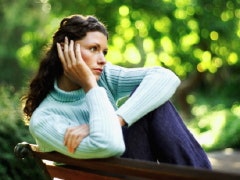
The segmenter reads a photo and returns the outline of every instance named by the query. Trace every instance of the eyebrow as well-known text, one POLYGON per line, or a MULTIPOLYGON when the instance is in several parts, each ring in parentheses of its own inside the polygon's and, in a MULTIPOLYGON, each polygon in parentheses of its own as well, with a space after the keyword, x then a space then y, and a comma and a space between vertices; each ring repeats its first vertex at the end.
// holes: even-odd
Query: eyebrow
MULTIPOLYGON (((92 43, 94 44, 99 48, 102 46, 98 43, 96 42, 92 43)), ((108 47, 103 49, 106 51, 108 51, 108 47)))

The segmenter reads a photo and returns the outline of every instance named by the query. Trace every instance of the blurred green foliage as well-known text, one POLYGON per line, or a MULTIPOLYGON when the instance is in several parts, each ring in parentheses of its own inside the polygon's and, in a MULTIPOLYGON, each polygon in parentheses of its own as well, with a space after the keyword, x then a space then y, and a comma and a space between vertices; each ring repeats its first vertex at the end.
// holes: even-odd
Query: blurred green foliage
MULTIPOLYGON (((231 66, 239 67, 240 46, 239 43, 240 32, 239 27, 240 11, 239 7, 240 1, 204 0, 152 0, 145 2, 141 0, 127 0, 123 2, 109 0, 87 1, 80 0, 69 3, 65 1, 58 2, 49 0, 30 1, 24 0, 20 2, 10 1, 2 2, 2 15, 0 19, 3 26, 0 31, 4 35, 0 47, 1 67, 9 65, 1 75, 1 81, 7 81, 14 80, 14 76, 11 77, 9 69, 16 68, 15 74, 30 72, 36 69, 38 60, 45 45, 50 39, 53 33, 56 29, 62 17, 77 13, 88 14, 94 14, 107 25, 110 32, 109 52, 108 59, 113 63, 131 67, 160 65, 170 68, 184 79, 193 71, 215 74, 223 68, 231 72, 231 66)), ((13 85, 22 85, 17 81, 13 81, 13 85)), ((21 74, 20 78, 15 76, 15 78, 23 79, 24 75, 21 74)), ((225 81, 228 77, 223 77, 225 81)))
POLYGON ((182 114, 190 120, 193 119, 188 125, 207 150, 219 149, 229 147, 239 147, 239 105, 240 63, 239 59, 240 55, 240 0, 150 0, 146 1, 140 0, 99 0, 93 1, 77 0, 69 1, 37 0, 33 1, 25 0, 0 0, 0 32, 1 36, 0 41, 0 112, 0 123, 1 159, 0 176, 9 179, 33 179, 28 177, 34 173, 24 169, 33 169, 34 165, 18 161, 12 153, 15 145, 19 142, 24 141, 33 142, 27 128, 23 123, 21 114, 19 101, 21 90, 36 71, 38 63, 43 51, 51 40, 51 36, 58 26, 63 17, 73 14, 88 14, 95 15, 106 24, 110 33, 108 60, 115 64, 128 67, 151 66, 159 65, 171 69, 183 80, 174 98, 175 103, 182 114))
POLYGON ((8 87, 0 86, 0 100, 1 98, 0 105, 0 145, 1 143, 0 152, 1 156, 0 157, 0 175, 1 179, 8 180, 17 180, 30 179, 43 180, 43 172, 35 162, 31 159, 24 159, 24 160, 16 158, 14 154, 14 148, 17 143, 25 141, 30 143, 34 143, 34 141, 30 135, 28 131, 28 127, 24 123, 21 116, 19 97, 20 99, 20 93, 14 91, 14 88, 8 87))
POLYGON ((197 89, 201 90, 203 94, 211 92, 215 95, 214 89, 222 89, 226 96, 230 95, 229 101, 232 103, 239 101, 235 96, 238 92, 237 88, 229 88, 225 91, 226 83, 232 81, 233 86, 240 83, 240 79, 237 72, 240 72, 240 61, 239 63, 240 49, 239 39, 240 35, 240 8, 240 0, 230 0, 226 1, 218 0, 152 0, 145 2, 141 0, 131 0, 121 1, 105 0, 91 1, 75 0, 70 3, 66 1, 41 0, 33 1, 24 0, 20 2, 12 0, 10 1, 3 0, 0 4, 0 21, 2 25, 0 31, 4 36, 0 41, 0 83, 5 83, 13 85, 17 88, 21 87, 32 75, 36 70, 40 58, 43 51, 50 40, 53 33, 58 26, 61 19, 66 16, 77 13, 84 14, 91 14, 95 15, 106 24, 110 33, 109 46, 109 52, 106 58, 113 63, 129 67, 150 66, 160 65, 172 69, 183 81, 182 86, 178 89, 183 93, 177 94, 176 103, 181 111, 182 110, 188 118, 191 113, 191 104, 187 100, 189 93, 197 89))
POLYGON ((221 149, 229 148, 240 149, 240 135, 239 137, 240 131, 240 104, 234 104, 231 109, 227 109, 221 105, 216 106, 212 109, 205 101, 205 104, 197 105, 194 106, 193 110, 197 118, 189 123, 188 126, 206 151, 223 150, 221 149))

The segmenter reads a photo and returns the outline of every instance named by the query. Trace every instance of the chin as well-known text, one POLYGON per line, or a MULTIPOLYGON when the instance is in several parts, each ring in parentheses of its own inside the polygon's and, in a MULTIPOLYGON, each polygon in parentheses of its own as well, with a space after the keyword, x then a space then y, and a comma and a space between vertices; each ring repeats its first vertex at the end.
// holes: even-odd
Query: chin
POLYGON ((95 76, 97 81, 100 79, 100 76, 95 76))

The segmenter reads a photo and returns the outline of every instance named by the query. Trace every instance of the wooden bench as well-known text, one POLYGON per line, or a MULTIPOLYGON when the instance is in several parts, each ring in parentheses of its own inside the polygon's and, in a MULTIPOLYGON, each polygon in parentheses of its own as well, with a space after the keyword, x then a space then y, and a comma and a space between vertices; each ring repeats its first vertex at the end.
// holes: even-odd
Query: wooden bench
POLYGON ((38 147, 36 145, 30 144, 24 142, 16 145, 14 150, 16 157, 21 158, 26 158, 31 157, 35 159, 37 163, 41 166, 48 178, 49 179, 58 178, 68 180, 77 180, 81 179, 86 180, 111 180, 128 179, 135 180, 152 179, 175 180, 201 180, 199 179, 208 180, 240 180, 240 174, 234 174, 221 172, 202 169, 195 169, 191 167, 173 165, 161 163, 158 164, 156 163, 144 161, 112 157, 114 158, 84 160, 76 159, 72 158, 56 152, 43 153, 38 151, 38 147))

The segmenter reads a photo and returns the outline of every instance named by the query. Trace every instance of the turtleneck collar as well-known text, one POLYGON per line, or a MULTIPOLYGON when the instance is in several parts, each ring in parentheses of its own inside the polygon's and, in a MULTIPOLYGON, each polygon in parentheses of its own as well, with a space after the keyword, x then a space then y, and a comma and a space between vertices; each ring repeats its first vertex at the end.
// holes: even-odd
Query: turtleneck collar
POLYGON ((83 89, 82 89, 71 91, 68 92, 63 90, 59 88, 57 84, 57 80, 55 80, 54 83, 54 89, 50 92, 50 96, 54 98, 56 100, 62 102, 72 102, 77 101, 84 97, 85 95, 85 93, 83 89))

